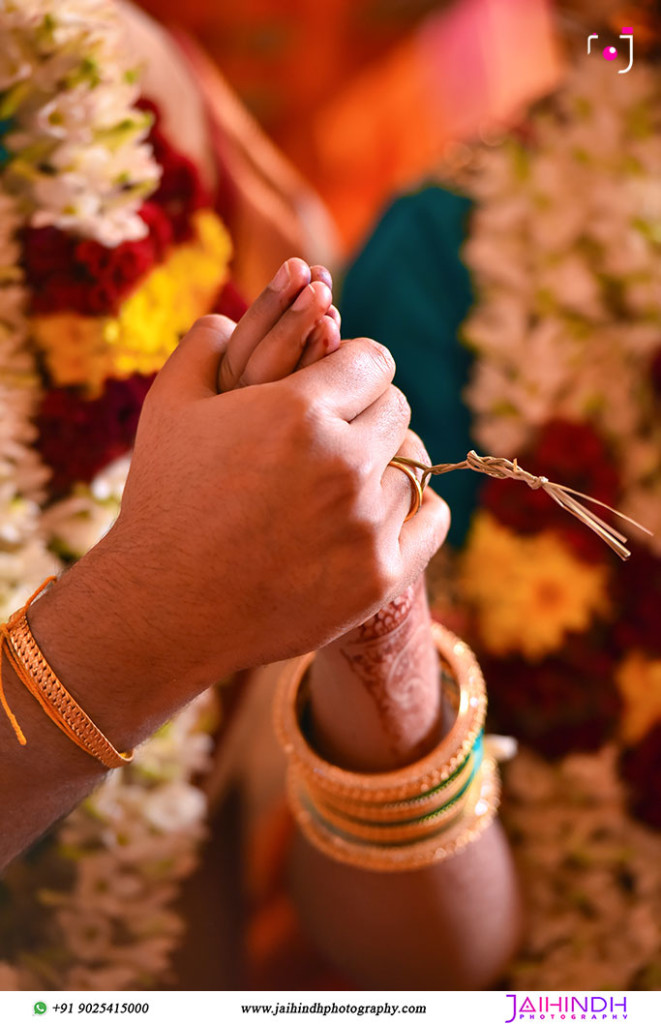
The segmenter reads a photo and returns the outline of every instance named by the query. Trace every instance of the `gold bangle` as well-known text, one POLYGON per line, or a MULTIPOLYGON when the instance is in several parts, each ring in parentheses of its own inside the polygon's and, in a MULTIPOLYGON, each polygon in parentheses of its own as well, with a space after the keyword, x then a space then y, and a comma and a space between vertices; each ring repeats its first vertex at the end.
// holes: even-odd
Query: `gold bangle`
POLYGON ((492 819, 498 806, 499 786, 496 765, 490 756, 482 759, 480 739, 486 710, 486 695, 482 675, 470 649, 442 626, 432 623, 432 636, 439 652, 453 670, 456 701, 456 718, 448 733, 429 755, 397 771, 364 774, 347 771, 327 762, 314 751, 302 733, 300 724, 305 698, 306 673, 314 654, 289 664, 276 690, 275 711, 276 733, 289 759, 287 783, 290 802, 299 826, 311 842, 330 857, 358 867, 384 871, 409 870, 447 858, 473 840, 492 819))
POLYGON ((1 665, 3 649, 18 678, 37 701, 54 724, 74 743, 110 769, 131 763, 133 752, 120 753, 92 721, 62 684, 44 657, 31 631, 27 617, 27 610, 32 602, 56 577, 49 577, 30 598, 23 608, 13 614, 7 623, 0 626, 0 700, 19 741, 23 746, 27 742, 18 723, 8 707, 2 686, 1 665))
POLYGON ((463 790, 450 801, 433 811, 413 817, 409 811, 409 818, 401 821, 390 820, 375 816, 370 818, 339 813, 325 802, 320 802, 316 805, 325 823, 338 833, 354 839, 367 841, 384 846, 395 845, 417 841, 429 835, 436 835, 460 817, 464 808, 464 802, 461 798, 468 789, 479 767, 479 762, 470 775, 463 790))
POLYGON ((382 824, 405 824, 413 819, 432 815, 451 805, 462 793, 475 770, 475 760, 472 751, 463 763, 447 780, 417 796, 397 801, 374 802, 344 798, 340 795, 317 790, 316 798, 333 812, 340 814, 349 819, 353 818, 364 823, 375 822, 382 824))
POLYGON ((314 807, 305 801, 292 776, 288 775, 288 796, 293 814, 302 832, 311 843, 329 858, 360 869, 387 872, 417 870, 450 858, 478 838, 495 817, 500 799, 500 782, 495 760, 485 757, 460 815, 449 827, 440 830, 430 837, 390 846, 357 840, 340 833, 329 826, 314 807))
POLYGON ((486 710, 486 694, 483 677, 474 655, 465 643, 438 623, 431 623, 432 638, 458 683, 457 717, 450 730, 435 750, 410 766, 394 771, 368 774, 354 773, 328 763, 311 748, 300 729, 299 720, 305 697, 305 675, 315 655, 311 653, 288 664, 281 678, 276 695, 275 721, 277 734, 288 757, 316 788, 329 795, 362 802, 386 804, 419 797, 448 781, 465 761, 483 727, 486 710))

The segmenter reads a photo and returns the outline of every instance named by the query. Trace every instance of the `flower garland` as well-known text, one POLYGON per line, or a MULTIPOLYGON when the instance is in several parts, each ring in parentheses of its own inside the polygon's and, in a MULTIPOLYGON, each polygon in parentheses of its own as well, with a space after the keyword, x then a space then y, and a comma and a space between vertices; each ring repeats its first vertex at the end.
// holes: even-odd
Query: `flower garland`
POLYGON ((661 963, 659 857, 661 841, 657 832, 632 819, 627 809, 627 796, 619 774, 617 749, 607 744, 597 754, 575 753, 552 765, 524 747, 504 771, 507 794, 501 811, 525 888, 528 923, 526 944, 509 971, 507 985, 517 990, 549 990, 660 989, 661 963))
POLYGON ((477 355, 468 395, 478 441, 496 455, 517 456, 530 472, 542 472, 638 517, 655 535, 640 535, 630 562, 620 565, 596 547, 593 538, 534 492, 511 494, 496 481, 488 481, 463 557, 464 592, 473 613, 477 642, 494 665, 496 704, 501 676, 518 677, 534 662, 542 679, 549 658, 564 663, 571 648, 608 656, 610 670, 603 674, 602 689, 621 705, 596 743, 616 734, 625 743, 642 738, 660 720, 659 702, 644 693, 646 682, 656 678, 661 646, 655 622, 661 587, 661 418, 654 368, 661 359, 661 188, 656 171, 661 160, 661 77, 656 66, 640 61, 635 75, 620 79, 602 60, 581 60, 562 90, 533 114, 521 135, 480 153, 469 183, 478 203, 464 254, 476 282, 480 300, 464 325, 464 337, 477 355), (525 630, 516 627, 525 607, 532 610, 525 630), (637 652, 637 689, 630 669, 633 650, 637 652))
POLYGON ((107 378, 124 379, 136 374, 147 376, 156 373, 175 348, 180 338, 199 315, 212 308, 220 285, 219 268, 227 267, 231 246, 227 232, 211 210, 198 210, 193 215, 193 238, 173 251, 153 269, 122 305, 115 317, 83 316, 77 312, 59 312, 33 318, 31 325, 35 345, 42 352, 52 381, 58 387, 82 385, 93 395, 99 394, 107 378))
POLYGON ((20 220, 17 214, 15 200, 0 193, 0 253, 4 265, 0 266, 0 405, 4 412, 0 419, 0 615, 4 618, 28 597, 32 585, 54 571, 55 560, 48 552, 39 528, 39 500, 43 495, 48 474, 31 446, 36 434, 32 420, 36 407, 38 380, 32 355, 27 346, 26 292, 18 261, 18 248, 15 236, 20 220))
POLYGON ((479 202, 465 256, 480 291, 480 303, 464 327, 467 342, 480 356, 467 398, 476 415, 475 436, 487 450, 507 456, 519 454, 533 442, 541 426, 554 419, 587 425, 610 450, 610 461, 617 471, 621 510, 652 529, 651 549, 661 555, 661 419, 658 414, 661 341, 659 328, 661 197, 658 169, 661 158, 661 78, 655 65, 638 61, 635 75, 621 79, 605 62, 594 59, 579 62, 564 90, 534 116, 525 139, 513 139, 485 154, 470 187, 479 202))
MULTIPOLYGON (((66 0, 55 9, 49 0, 7 0, 0 12, 0 361, 0 614, 6 618, 45 576, 58 572, 99 540, 117 515, 140 406, 155 373, 192 320, 211 309, 227 283, 231 244, 189 160, 172 148, 160 131, 157 108, 139 99, 137 75, 127 57, 117 10, 108 0, 66 0)), ((204 830, 205 798, 193 782, 208 766, 216 715, 214 696, 204 695, 138 750, 133 764, 118 771, 25 857, 14 862, 2 878, 0 989, 134 989, 155 987, 167 972, 183 923, 170 909, 180 881, 193 869, 204 830)))
POLYGON ((474 153, 459 182, 477 201, 464 253, 479 299, 463 327, 463 338, 476 355, 467 395, 478 443, 490 454, 519 459, 529 472, 545 475, 617 507, 655 532, 651 539, 639 534, 628 563, 619 563, 589 534, 539 493, 487 481, 457 566, 444 572, 444 585, 455 588, 450 614, 463 607, 462 631, 477 652, 488 682, 491 710, 496 723, 531 745, 505 773, 504 815, 520 858, 532 916, 526 948, 513 970, 512 983, 527 988, 658 987, 661 970, 661 937, 653 918, 661 885, 661 835, 639 825, 630 815, 661 828, 661 642, 657 619, 661 596, 661 209, 661 75, 659 66, 636 57, 635 73, 619 77, 602 59, 582 57, 557 94, 539 105, 519 132, 474 153))
POLYGON ((65 0, 54 9, 46 0, 5 0, 2 11, 3 46, 0 55, 0 119, 9 123, 2 142, 6 151, 2 188, 19 199, 21 211, 35 227, 52 225, 112 246, 124 241, 145 237, 145 226, 137 212, 142 201, 158 184, 159 170, 146 140, 151 118, 135 107, 139 96, 138 73, 126 56, 126 42, 119 18, 107 0, 65 0))

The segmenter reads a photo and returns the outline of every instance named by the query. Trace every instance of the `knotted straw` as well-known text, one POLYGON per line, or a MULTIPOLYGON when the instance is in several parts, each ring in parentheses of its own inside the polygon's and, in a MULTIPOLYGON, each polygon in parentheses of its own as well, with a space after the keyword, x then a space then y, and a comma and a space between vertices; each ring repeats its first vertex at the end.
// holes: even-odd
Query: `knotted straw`
POLYGON ((631 555, 625 544, 627 537, 607 523, 592 510, 583 506, 577 498, 598 505, 651 536, 652 532, 634 520, 599 500, 569 487, 551 482, 544 476, 536 476, 519 467, 517 459, 510 460, 500 457, 480 456, 473 449, 461 463, 429 465, 401 456, 395 456, 398 462, 420 469, 423 473, 421 484, 424 489, 431 475, 440 475, 457 470, 468 469, 499 479, 510 479, 523 481, 533 490, 542 489, 558 504, 587 526, 598 536, 624 561, 631 555))

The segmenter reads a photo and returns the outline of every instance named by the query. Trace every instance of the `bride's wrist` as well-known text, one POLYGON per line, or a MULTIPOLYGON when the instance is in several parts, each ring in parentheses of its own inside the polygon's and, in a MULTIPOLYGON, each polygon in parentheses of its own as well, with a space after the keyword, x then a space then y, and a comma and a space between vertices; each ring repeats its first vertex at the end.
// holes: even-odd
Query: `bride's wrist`
POLYGON ((448 700, 448 731, 426 755, 396 770, 366 771, 349 770, 320 755, 311 732, 308 670, 312 656, 287 667, 276 693, 275 719, 278 736, 288 758, 288 789, 291 806, 299 825, 310 842, 333 860, 377 871, 401 871, 426 866, 453 855, 480 835, 495 815, 499 797, 499 782, 492 751, 485 753, 482 734, 486 705, 484 680, 473 655, 467 646, 438 624, 429 633, 441 655, 448 700))
POLYGON ((311 734, 317 751, 337 765, 359 771, 384 771, 409 763, 424 755, 438 740, 441 728, 441 693, 438 682, 438 660, 430 629, 430 618, 422 578, 364 624, 319 652, 311 668, 309 689, 311 734))

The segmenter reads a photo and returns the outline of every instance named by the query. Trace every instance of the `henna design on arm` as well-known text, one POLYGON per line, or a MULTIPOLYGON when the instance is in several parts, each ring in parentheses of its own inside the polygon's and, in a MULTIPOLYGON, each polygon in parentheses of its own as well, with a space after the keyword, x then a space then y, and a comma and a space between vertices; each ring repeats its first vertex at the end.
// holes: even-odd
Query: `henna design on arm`
POLYGON ((437 742, 440 731, 441 707, 437 655, 431 640, 426 594, 422 580, 383 608, 365 623, 319 653, 314 665, 312 683, 312 704, 315 740, 321 752, 347 767, 387 770, 415 760, 437 742))

